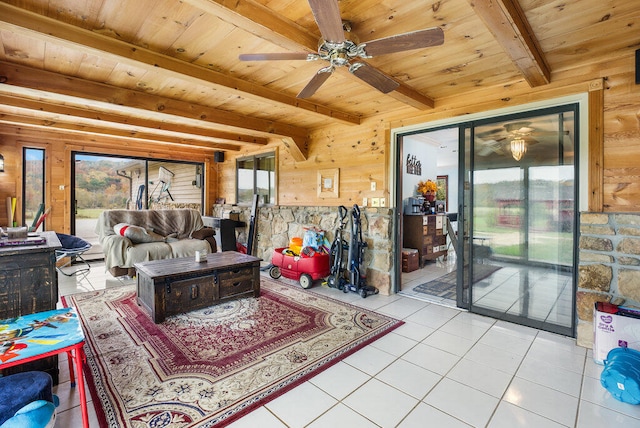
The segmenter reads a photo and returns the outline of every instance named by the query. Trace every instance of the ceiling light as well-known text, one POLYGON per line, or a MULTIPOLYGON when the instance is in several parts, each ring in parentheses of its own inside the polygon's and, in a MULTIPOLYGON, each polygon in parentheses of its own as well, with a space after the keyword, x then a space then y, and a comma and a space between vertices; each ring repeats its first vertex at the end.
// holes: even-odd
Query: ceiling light
POLYGON ((520 161, 526 152, 526 144, 524 140, 524 139, 518 137, 518 138, 513 139, 511 142, 511 152, 513 157, 516 161, 520 161))

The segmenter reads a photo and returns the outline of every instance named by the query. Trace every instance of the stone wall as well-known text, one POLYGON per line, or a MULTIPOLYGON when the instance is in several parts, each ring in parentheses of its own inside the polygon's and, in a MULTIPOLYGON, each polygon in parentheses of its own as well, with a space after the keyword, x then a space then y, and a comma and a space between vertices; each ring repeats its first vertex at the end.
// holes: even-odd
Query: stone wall
MULTIPOLYGON (((324 230, 330 244, 333 240, 339 221, 338 208, 325 206, 316 207, 284 206, 269 206, 260 208, 258 212, 256 255, 266 261, 270 261, 275 248, 287 247, 291 237, 303 237, 305 228, 315 227, 324 230)), ((375 286, 383 294, 387 295, 391 294, 391 272, 393 265, 393 237, 392 228, 393 210, 388 208, 361 208, 361 222, 363 238, 367 243, 364 260, 364 265, 367 270, 367 284, 375 286)), ((243 207, 215 204, 211 215, 215 217, 225 218, 230 211, 239 212, 240 221, 247 222, 247 227, 243 230, 238 229, 238 242, 247 243, 247 234, 251 211, 250 207, 243 207)), ((351 208, 348 213, 349 218, 343 234, 348 241, 351 234, 351 208)))
POLYGON ((592 322, 594 302, 603 301, 630 306, 640 306, 640 215, 612 213, 580 213, 579 267, 577 301, 578 324, 577 329, 577 343, 582 346, 592 347, 593 339, 593 327, 592 322))

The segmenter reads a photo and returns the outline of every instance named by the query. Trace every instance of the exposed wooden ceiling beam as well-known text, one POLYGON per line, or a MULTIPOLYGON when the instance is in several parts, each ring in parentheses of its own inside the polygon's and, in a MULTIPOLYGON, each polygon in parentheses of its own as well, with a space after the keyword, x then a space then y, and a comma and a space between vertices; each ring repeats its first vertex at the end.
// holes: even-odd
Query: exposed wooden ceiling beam
POLYGON ((190 103, 168 98, 162 98, 139 91, 135 91, 66 76, 0 61, 0 79, 8 84, 43 90, 55 93, 102 101, 120 106, 125 106, 144 109, 150 112, 158 112, 216 124, 222 129, 242 135, 247 134, 247 130, 254 131, 266 138, 279 140, 285 143, 295 161, 303 161, 307 159, 307 129, 274 121, 250 117, 210 107, 190 103))
POLYGON ((223 110, 173 99, 160 97, 156 95, 76 78, 36 69, 7 62, 0 61, 0 78, 7 84, 102 102, 144 110, 148 112, 177 116, 218 125, 222 129, 226 129, 240 133, 251 131, 255 133, 285 135, 300 137, 306 136, 310 130, 299 127, 270 120, 249 117, 223 110))
POLYGON ((6 124, 21 125, 28 128, 51 129, 62 130, 74 133, 81 133, 99 136, 99 135, 124 138, 134 141, 146 141, 154 144, 159 143, 192 148, 197 147, 205 149, 236 151, 241 149, 237 146, 214 142, 208 142, 176 136, 161 135, 134 128, 128 129, 119 129, 85 121, 79 123, 77 118, 70 120, 66 117, 53 114, 44 114, 37 112, 0 105, 0 124, 6 124))
POLYGON ((271 42, 286 49, 295 50, 304 47, 313 52, 317 52, 317 45, 319 36, 308 31, 294 22, 280 15, 263 5, 250 0, 183 0, 187 3, 216 16, 224 21, 250 32, 258 37, 271 42))
MULTIPOLYGON (((309 131, 307 129, 260 118, 250 118, 239 114, 168 98, 161 98, 155 95, 75 78, 6 62, 0 61, 0 78, 7 86, 12 85, 101 102, 117 107, 125 106, 146 111, 146 113, 168 115, 185 118, 189 121, 194 121, 217 125, 223 131, 250 138, 254 135, 259 137, 279 139, 287 143, 294 158, 298 161, 306 160, 306 139, 309 131)), ((241 139, 237 136, 236 141, 241 139)))
MULTIPOLYGON (((297 24, 275 13, 266 7, 250 0, 184 0, 187 2, 226 21, 249 31, 261 38, 288 49, 296 50, 301 48, 306 51, 317 52, 318 44, 318 37, 297 24)), ((419 92, 402 82, 398 81, 400 85, 397 89, 386 94, 402 102, 419 109, 429 109, 434 107, 435 103, 433 99, 419 92)))
POLYGON ((537 39, 524 13, 517 0, 468 0, 476 13, 484 22, 487 27, 515 64, 531 87, 542 86, 551 82, 551 71, 537 39))
POLYGON ((202 147, 154 141, 147 141, 134 137, 123 137, 104 134, 95 134, 79 131, 56 129, 49 126, 26 125, 11 122, 0 119, 3 135, 11 135, 22 139, 36 141, 40 143, 55 141, 60 141, 71 144, 80 149, 90 142, 93 151, 97 147, 102 147, 103 153, 120 153, 124 147, 136 150, 143 150, 146 156, 154 157, 154 153, 159 152, 162 148, 162 154, 157 156, 166 159, 178 159, 183 160, 191 156, 197 156, 193 159, 202 159, 202 151, 211 156, 220 149, 213 147, 202 147), (145 148, 141 149, 141 143, 149 143, 145 148))
POLYGON ((99 120, 105 123, 136 126, 146 128, 160 134, 164 131, 188 134, 204 138, 208 141, 230 144, 234 146, 249 144, 264 145, 268 144, 268 138, 239 135, 233 133, 198 127, 188 124, 182 124, 151 118, 137 117, 128 111, 115 111, 108 109, 100 108, 100 105, 89 105, 79 100, 72 100, 65 96, 63 100, 59 94, 55 99, 44 92, 30 89, 25 90, 21 88, 17 92, 12 85, 0 85, 0 104, 17 107, 80 118, 99 120))
POLYGON ((209 69, 118 40, 59 21, 4 3, 0 3, 0 27, 16 32, 28 30, 27 34, 34 31, 47 38, 52 38, 61 43, 72 46, 76 50, 87 50, 93 53, 97 50, 102 55, 112 55, 116 60, 149 70, 159 67, 172 74, 176 78, 200 84, 205 83, 212 84, 227 90, 238 92, 251 99, 267 99, 281 104, 300 108, 350 124, 360 124, 360 118, 355 115, 328 108, 312 102, 285 95, 280 92, 209 69))

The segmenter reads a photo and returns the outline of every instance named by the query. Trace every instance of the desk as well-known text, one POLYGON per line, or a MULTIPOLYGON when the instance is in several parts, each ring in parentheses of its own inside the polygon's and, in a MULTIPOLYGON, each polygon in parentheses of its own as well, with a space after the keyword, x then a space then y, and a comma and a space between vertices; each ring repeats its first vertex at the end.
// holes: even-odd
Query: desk
POLYGON ((78 376, 80 400, 82 413, 83 427, 88 428, 88 417, 85 388, 82 368, 82 364, 85 358, 83 347, 85 339, 75 308, 64 308, 21 316, 0 321, 0 370, 11 367, 53 356, 66 352, 68 357, 71 386, 76 386, 75 376, 78 376))
POLYGON ((218 231, 215 236, 218 251, 224 252, 225 251, 237 251, 236 240, 236 228, 245 228, 247 223, 235 220, 203 216, 203 222, 206 226, 218 229, 218 231))

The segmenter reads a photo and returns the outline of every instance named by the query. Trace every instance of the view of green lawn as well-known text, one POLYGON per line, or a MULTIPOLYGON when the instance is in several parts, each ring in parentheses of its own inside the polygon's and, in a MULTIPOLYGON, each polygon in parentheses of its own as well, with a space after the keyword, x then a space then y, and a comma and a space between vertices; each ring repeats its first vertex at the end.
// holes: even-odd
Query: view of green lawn
MULTIPOLYGON (((529 233, 528 251, 530 260, 570 266, 573 264, 573 248, 572 233, 552 230, 540 230, 542 226, 548 224, 544 211, 539 210, 534 217, 533 231, 529 233)), ((523 253, 523 245, 520 241, 520 231, 518 227, 497 226, 498 208, 494 207, 475 207, 473 220, 474 236, 490 238, 488 245, 491 247, 493 254, 510 257, 520 257, 523 253)))
POLYGON ((79 219, 97 219, 102 211, 105 209, 101 208, 84 208, 82 209, 78 209, 77 211, 76 218, 79 219))

